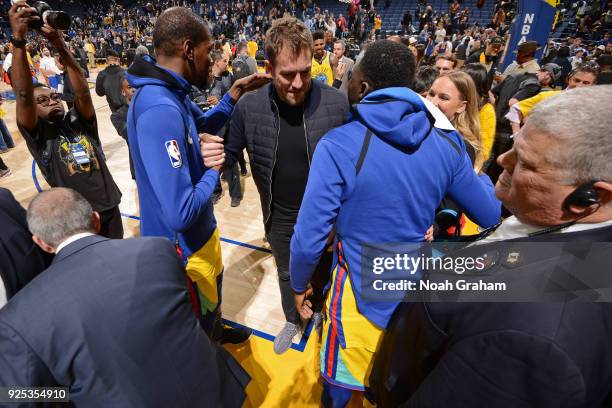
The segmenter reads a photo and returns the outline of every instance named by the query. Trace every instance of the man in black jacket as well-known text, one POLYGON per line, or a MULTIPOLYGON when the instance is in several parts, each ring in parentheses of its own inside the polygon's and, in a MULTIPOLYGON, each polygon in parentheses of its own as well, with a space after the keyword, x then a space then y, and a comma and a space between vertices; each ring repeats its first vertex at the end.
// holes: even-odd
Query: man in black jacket
POLYGON ((98 74, 96 81, 96 85, 95 89, 98 96, 106 96, 111 112, 114 112, 120 108, 124 103, 124 99, 121 92, 121 82, 124 76, 124 69, 119 66, 119 56, 115 50, 108 50, 107 59, 108 66, 98 74))
POLYGON ((508 283, 507 295, 522 296, 533 289, 544 288, 532 299, 521 299, 530 303, 412 302, 398 308, 383 341, 370 378, 371 389, 379 406, 434 407, 608 407, 612 402, 612 305, 609 298, 609 273, 612 254, 607 243, 612 243, 612 144, 609 135, 612 119, 606 112, 612 102, 612 87, 599 86, 570 90, 538 104, 517 136, 513 149, 498 159, 504 170, 496 186, 496 195, 514 215, 479 241, 450 256, 488 256, 490 261, 482 272, 459 276, 466 281, 491 280, 508 283), (586 293, 584 284, 590 277, 602 284, 589 293, 601 293, 597 303, 569 301, 586 293), (585 260, 603 267, 577 268, 585 260), (536 304, 546 296, 557 296, 556 300, 536 304), (564 285, 571 291, 560 292, 558 284, 564 285), (588 257, 581 256, 584 249, 590 250, 588 257), (559 243, 551 252, 551 243, 559 243), (601 246, 608 250, 596 252, 601 246))
MULTIPOLYGON (((133 96, 134 90, 129 84, 124 73, 121 73, 120 91, 124 102, 120 108, 111 113, 111 122, 120 136, 125 140, 129 148, 129 143, 127 129, 127 117, 129 109, 129 105, 133 96)), ((128 149, 130 171, 132 179, 135 180, 135 173, 134 166, 131 154, 128 149)))
MULTIPOLYGON (((218 50, 212 50, 210 54, 212 64, 211 69, 212 80, 207 92, 208 95, 207 102, 210 101, 213 106, 218 104, 231 87, 234 81, 233 74, 228 71, 228 62, 222 51, 218 50)), ((243 196, 241 188, 239 167, 237 162, 231 167, 226 166, 223 170, 223 176, 228 183, 231 200, 231 206, 235 207, 239 206, 243 196)), ((217 203, 220 199, 222 195, 222 188, 221 179, 218 179, 213 195, 213 203, 217 203)), ((218 133, 218 135, 224 137, 228 130, 227 124, 218 133)))
POLYGON ((50 263, 52 256, 41 251, 32 240, 32 235, 28 229, 26 218, 26 212, 16 200, 9 189, 0 188, 0 223, 2 227, 0 233, 0 308, 30 281, 46 268, 50 263))
MULTIPOLYGON (((296 310, 289 276, 289 245, 305 189, 311 159, 318 141, 328 131, 343 124, 349 112, 347 96, 335 89, 311 79, 310 72, 313 48, 312 34, 301 21, 294 18, 284 18, 275 21, 267 34, 266 45, 266 69, 274 78, 273 85, 267 85, 255 92, 244 96, 235 106, 225 147, 226 159, 225 166, 233 166, 245 146, 249 155, 253 177, 260 195, 266 235, 277 265, 283 309, 287 323, 275 339, 274 349, 277 354, 284 353, 291 345, 293 337, 300 332, 300 317, 296 310)), ((208 136, 202 148, 207 167, 223 150, 222 139, 208 136)), ((320 300, 322 285, 313 282, 317 296, 314 301, 320 300)), ((329 267, 325 266, 320 269, 328 276, 329 267)))
POLYGON ((512 145, 512 130, 511 125, 506 116, 512 105, 525 99, 531 98, 543 90, 553 86, 555 81, 559 77, 561 69, 558 65, 550 63, 544 66, 535 74, 527 72, 506 77, 502 83, 490 90, 496 96, 496 134, 492 154, 489 163, 485 164, 486 172, 494 184, 503 170, 497 162, 497 158, 510 149, 512 145))

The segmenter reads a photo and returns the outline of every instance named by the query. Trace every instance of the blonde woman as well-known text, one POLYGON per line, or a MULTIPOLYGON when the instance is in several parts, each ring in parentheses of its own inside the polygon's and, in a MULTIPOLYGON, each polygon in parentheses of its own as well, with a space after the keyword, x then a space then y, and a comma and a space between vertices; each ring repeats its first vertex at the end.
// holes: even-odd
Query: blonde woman
POLYGON ((476 172, 480 172, 484 163, 484 159, 481 134, 480 130, 479 107, 479 97, 474 82, 470 76, 464 72, 455 71, 448 74, 440 76, 433 84, 427 95, 427 99, 440 109, 466 141, 466 148, 476 172))

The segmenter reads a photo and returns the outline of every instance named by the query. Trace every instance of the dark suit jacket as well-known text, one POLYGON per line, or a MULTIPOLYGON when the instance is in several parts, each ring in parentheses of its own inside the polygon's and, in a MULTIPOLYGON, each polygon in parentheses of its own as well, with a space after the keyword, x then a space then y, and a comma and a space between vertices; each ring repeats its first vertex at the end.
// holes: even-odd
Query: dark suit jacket
POLYGON ((245 397, 244 389, 250 378, 228 353, 210 342, 193 315, 187 290, 185 272, 172 244, 167 239, 153 238, 110 240, 97 236, 88 236, 68 245, 57 254, 52 265, 15 296, 0 312, 0 386, 39 386, 56 384, 69 387, 71 401, 78 407, 149 408, 240 407, 245 397))
POLYGON ((9 300, 22 288, 50 264, 52 256, 43 252, 32 240, 26 221, 26 212, 15 199, 9 190, 0 187, 0 284, 4 285, 9 300))
MULTIPOLYGON (((612 304, 559 302, 541 303, 435 303, 416 302, 402 304, 396 311, 376 357, 370 378, 371 390, 380 407, 545 407, 593 407, 610 406, 612 385, 612 304)), ((548 242, 559 241, 577 243, 581 241, 612 242, 612 226, 588 231, 540 236, 519 241, 548 242)), ((535 271, 526 264, 515 268, 500 266, 500 273, 510 276, 535 271)), ((562 265, 557 259, 538 260, 536 273, 562 265)), ((477 247, 484 253, 490 250, 490 244, 477 247)), ((599 272, 611 273, 610 269, 599 272)), ((609 259, 611 254, 602 254, 609 259)))

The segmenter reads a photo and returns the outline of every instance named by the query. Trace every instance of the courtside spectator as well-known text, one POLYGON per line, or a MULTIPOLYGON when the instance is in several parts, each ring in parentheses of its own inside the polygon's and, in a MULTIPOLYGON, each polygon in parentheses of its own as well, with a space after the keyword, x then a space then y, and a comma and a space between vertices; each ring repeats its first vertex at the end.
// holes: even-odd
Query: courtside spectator
POLYGON ((107 55, 107 60, 108 64, 106 68, 99 73, 96 80, 95 90, 98 96, 105 96, 111 112, 114 112, 124 104, 124 99, 121 93, 121 82, 124 76, 124 70, 120 65, 120 59, 118 53, 113 50, 110 50, 107 55))
POLYGON ((438 68, 440 74, 443 75, 449 73, 453 71, 457 68, 457 64, 458 62, 452 55, 450 56, 441 55, 436 58, 435 63, 435 67, 438 68))
POLYGON ((0 386, 41 387, 61 386, 69 388, 70 400, 75 407, 192 407, 197 406, 240 407, 245 399, 244 389, 249 381, 249 376, 225 350, 214 345, 201 330, 192 312, 187 291, 182 261, 177 255, 172 242, 164 238, 143 238, 124 240, 112 240, 99 236, 100 218, 83 196, 71 189, 55 188, 37 195, 28 206, 27 222, 35 242, 46 252, 55 254, 52 264, 15 295, 0 311, 0 386))
MULTIPOLYGON (((517 133, 525 119, 528 117, 534 107, 541 102, 562 92, 563 91, 552 91, 543 91, 533 97, 523 100, 512 105, 506 117, 511 122, 513 133, 517 133)), ((591 86, 595 85, 597 80, 598 69, 590 65, 581 65, 570 73, 567 79, 567 86, 566 90, 582 87, 591 86)))
MULTIPOLYGON (((121 95, 123 99, 123 103, 121 107, 115 111, 111 113, 110 119, 117 132, 128 144, 129 149, 129 142, 127 128, 127 120, 129 107, 134 91, 125 77, 125 73, 122 73, 121 86, 121 95)), ((131 153, 128 148, 129 164, 132 180, 135 180, 135 172, 131 153)))
POLYGON ((489 93, 491 85, 486 68, 483 64, 475 64, 464 65, 460 70, 470 75, 475 85, 479 99, 479 119, 483 158, 485 162, 489 160, 491 153, 495 137, 496 123, 495 108, 490 102, 489 93))
POLYGON ((32 240, 32 234, 28 228, 25 210, 14 197, 10 190, 0 187, 0 224, 2 228, 0 232, 0 309, 18 292, 35 277, 48 267, 53 257, 41 250, 32 240))
MULTIPOLYGON (((601 70, 597 80, 598 84, 603 85, 607 85, 612 84, 612 55, 608 54, 604 54, 597 58, 597 63, 601 70)), ((612 8, 609 10, 612 11, 612 8)))
POLYGON ((424 97, 426 97, 429 91, 435 80, 439 77, 440 73, 438 68, 434 66, 423 65, 417 69, 415 79, 414 86, 413 90, 417 93, 424 97))
MULTIPOLYGON (((530 406, 553 407, 607 407, 611 404, 612 348, 610 337, 611 303, 578 301, 570 291, 563 300, 547 302, 496 303, 460 302, 404 303, 396 312, 374 365, 370 388, 379 406, 484 406, 507 407, 530 406)), ((507 250, 504 241, 511 245, 513 260, 520 256, 520 263, 502 262, 488 270, 464 278, 471 284, 487 275, 496 275, 501 283, 512 281, 515 286, 564 287, 548 279, 563 270, 563 283, 573 278, 564 271, 578 272, 586 278, 608 273, 608 269, 577 271, 573 250, 592 243, 611 243, 612 238, 612 140, 609 135, 612 124, 609 108, 612 104, 612 87, 596 86, 568 91, 547 100, 535 107, 524 128, 517 134, 514 147, 498 159, 505 170, 496 186, 496 196, 514 214, 475 245, 451 254, 452 257, 476 257, 507 250), (556 242, 573 253, 554 248, 544 257, 541 251, 556 242)), ((589 265, 609 265, 611 252, 598 253, 594 251, 589 265)))
POLYGON ((516 51, 516 60, 511 63, 505 70, 502 75, 497 76, 496 79, 499 83, 509 76, 525 73, 530 73, 534 74, 539 71, 540 67, 535 57, 536 53, 539 48, 538 44, 534 41, 525 41, 519 45, 516 51))
POLYGON ((353 68, 355 63, 352 59, 345 56, 346 48, 346 44, 343 40, 339 40, 334 43, 333 53, 338 61, 338 66, 343 65, 344 73, 342 76, 336 75, 334 79, 342 82, 342 83, 339 89, 347 93, 348 89, 349 75, 353 68))
POLYGON ((426 98, 446 116, 466 142, 466 150, 476 172, 480 172, 484 161, 482 141, 480 131, 479 108, 481 99, 478 94, 474 82, 468 74, 458 71, 441 76, 435 80, 426 98))

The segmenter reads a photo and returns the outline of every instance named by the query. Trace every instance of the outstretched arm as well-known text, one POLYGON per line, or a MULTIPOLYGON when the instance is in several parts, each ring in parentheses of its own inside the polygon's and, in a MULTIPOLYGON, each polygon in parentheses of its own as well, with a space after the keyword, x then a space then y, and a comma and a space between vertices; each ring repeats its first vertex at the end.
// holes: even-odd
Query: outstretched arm
POLYGON ((74 102, 75 108, 81 117, 86 120, 92 120, 95 115, 95 111, 89 87, 87 82, 79 65, 70 51, 67 45, 63 40, 61 32, 45 24, 41 30, 42 34, 50 41, 59 54, 63 64, 65 65, 68 76, 75 98, 74 102))
POLYGON ((479 176, 475 172, 467 154, 463 154, 461 160, 455 170, 455 176, 448 194, 467 215, 472 220, 479 225, 486 228, 492 227, 499 222, 501 214, 501 203, 495 196, 494 186, 488 176, 485 174, 479 176))
MULTIPOLYGON (((12 60, 12 70, 11 77, 13 89, 16 96, 16 111, 17 121, 19 125, 28 130, 34 129, 37 123, 36 103, 33 96, 33 87, 32 78, 26 54, 25 44, 14 46, 12 60)), ((26 35, 28 31, 28 24, 39 19, 34 8, 29 7, 25 1, 18 1, 9 9, 9 16, 13 37, 17 41, 25 41, 26 35)))

